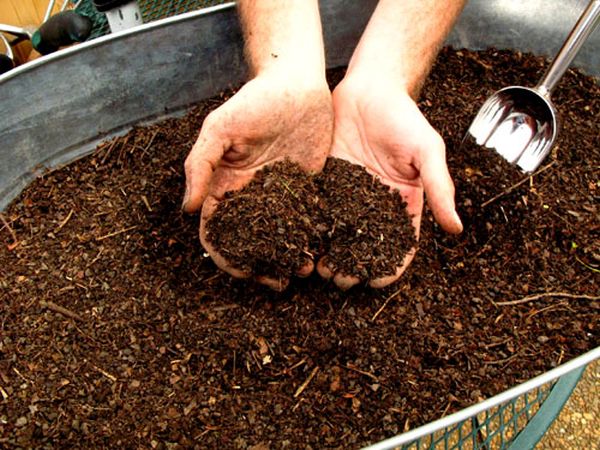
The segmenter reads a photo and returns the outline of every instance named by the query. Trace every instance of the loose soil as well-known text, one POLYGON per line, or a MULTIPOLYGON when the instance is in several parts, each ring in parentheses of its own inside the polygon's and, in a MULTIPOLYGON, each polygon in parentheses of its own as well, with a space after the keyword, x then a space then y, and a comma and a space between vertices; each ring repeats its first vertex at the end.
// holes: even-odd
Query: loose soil
POLYGON ((207 239, 216 250, 225 257, 232 266, 255 275, 266 275, 272 278, 289 278, 308 263, 326 256, 330 268, 333 272, 356 277, 365 282, 375 278, 391 275, 401 266, 406 253, 416 245, 415 231, 401 195, 382 183, 360 166, 335 158, 329 158, 322 172, 318 174, 306 174, 297 163, 285 160, 259 171, 246 187, 236 192, 228 192, 207 224, 207 239))
MULTIPOLYGON (((0 230, 0 447, 50 448, 356 448, 441 417, 526 380, 599 345, 599 268, 598 185, 600 90, 594 81, 570 69, 553 96, 564 121, 556 149, 536 175, 526 179, 503 169, 486 154, 456 151, 463 133, 484 98, 501 87, 539 79, 548 63, 538 57, 493 50, 477 53, 444 49, 422 94, 420 106, 448 143, 448 163, 456 184, 458 208, 466 229, 459 237, 443 233, 426 210, 417 257, 400 281, 384 291, 359 287, 343 293, 317 276, 295 281, 281 294, 249 282, 237 281, 218 271, 197 243, 198 218, 179 213, 183 187, 183 163, 205 115, 226 97, 205 101, 183 119, 171 119, 101 145, 94 154, 36 180, 3 214, 0 230)), ((339 70, 331 75, 335 83, 343 74, 339 70)))

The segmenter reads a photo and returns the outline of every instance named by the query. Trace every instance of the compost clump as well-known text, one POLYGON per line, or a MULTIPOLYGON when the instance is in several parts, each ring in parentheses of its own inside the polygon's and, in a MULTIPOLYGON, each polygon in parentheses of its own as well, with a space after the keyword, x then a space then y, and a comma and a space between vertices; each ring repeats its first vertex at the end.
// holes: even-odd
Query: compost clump
POLYGON ((355 277, 365 281, 392 274, 402 265, 404 256, 416 245, 415 231, 401 194, 385 185, 362 167, 337 158, 329 158, 322 172, 317 174, 306 174, 299 165, 286 159, 258 171, 252 181, 241 190, 227 193, 207 223, 207 238, 211 244, 234 267, 255 275, 276 278, 288 278, 310 262, 325 257, 332 272, 355 277))

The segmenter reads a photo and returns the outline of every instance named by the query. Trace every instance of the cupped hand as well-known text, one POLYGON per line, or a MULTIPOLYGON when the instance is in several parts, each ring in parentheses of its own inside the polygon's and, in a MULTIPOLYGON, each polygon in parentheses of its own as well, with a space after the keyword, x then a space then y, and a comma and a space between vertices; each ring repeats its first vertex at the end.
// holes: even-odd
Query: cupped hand
MULTIPOLYGON (((182 208, 188 213, 202 209, 200 231, 201 243, 219 268, 238 278, 250 278, 252 274, 235 268, 207 241, 206 224, 227 191, 239 190, 251 180, 255 172, 265 166, 287 157, 308 171, 320 171, 324 164, 331 144, 333 125, 331 94, 325 80, 308 81, 301 78, 295 79, 287 74, 268 72, 259 75, 247 83, 230 99, 207 116, 203 124, 198 138, 185 162, 186 190, 182 208)), ((257 281, 277 290, 284 290, 289 280, 257 277, 257 281)), ((297 276, 308 276, 315 266, 310 262, 299 270, 297 276)))
MULTIPOLYGON (((355 80, 347 76, 336 88, 333 93, 334 119, 334 134, 331 155, 365 167, 367 171, 379 178, 381 182, 399 191, 405 200, 418 240, 423 206, 423 192, 427 195, 429 205, 437 222, 448 232, 457 233, 462 232, 462 224, 455 211, 454 196, 454 186, 445 163, 445 145, 440 135, 434 130, 405 89, 393 83, 379 80, 355 80)), ((325 278, 331 278, 341 289, 347 289, 362 281, 355 277, 332 272, 325 255, 317 265, 318 272, 325 278)), ((369 280, 369 285, 375 288, 385 287, 398 279, 414 258, 417 249, 413 248, 405 257, 401 266, 397 267, 394 275, 369 280)))

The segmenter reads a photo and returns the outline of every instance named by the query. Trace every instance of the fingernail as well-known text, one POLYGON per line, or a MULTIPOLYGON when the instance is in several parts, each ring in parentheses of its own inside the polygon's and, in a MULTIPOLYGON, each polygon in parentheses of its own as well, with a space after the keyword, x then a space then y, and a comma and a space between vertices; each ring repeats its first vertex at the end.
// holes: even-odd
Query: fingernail
POLYGON ((455 211, 454 210, 455 222, 457 225, 457 227, 458 233, 462 232, 464 228, 461 220, 457 212, 455 211))
POLYGON ((187 186, 186 188, 183 200, 181 207, 181 211, 185 211, 185 209, 189 200, 190 192, 189 194, 189 189, 187 186))

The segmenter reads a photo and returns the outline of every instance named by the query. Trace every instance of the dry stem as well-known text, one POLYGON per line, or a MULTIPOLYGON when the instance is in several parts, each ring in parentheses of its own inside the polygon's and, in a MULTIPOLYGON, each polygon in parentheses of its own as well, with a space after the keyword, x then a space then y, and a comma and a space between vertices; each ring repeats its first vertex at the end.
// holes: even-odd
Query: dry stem
POLYGON ((308 377, 297 390, 295 394, 294 393, 294 398, 296 398, 305 390, 308 385, 312 380, 320 368, 317 365, 311 372, 309 376, 308 377))
POLYGON ((483 208, 511 192, 521 185, 525 183, 531 179, 535 176, 543 172, 553 166, 557 161, 553 161, 540 169, 526 178, 523 179, 516 183, 497 195, 481 204, 482 209, 483 208))
POLYGON ((69 318, 76 320, 83 321, 83 317, 72 311, 51 301, 47 301, 41 300, 40 303, 41 306, 63 315, 69 318))
POLYGON ((517 305, 522 304, 533 301, 543 298, 552 297, 561 297, 577 299, 594 300, 599 300, 600 296, 593 296, 585 295, 573 294, 562 292, 548 292, 532 295, 516 300, 500 302, 495 302, 496 305, 500 306, 517 305))

